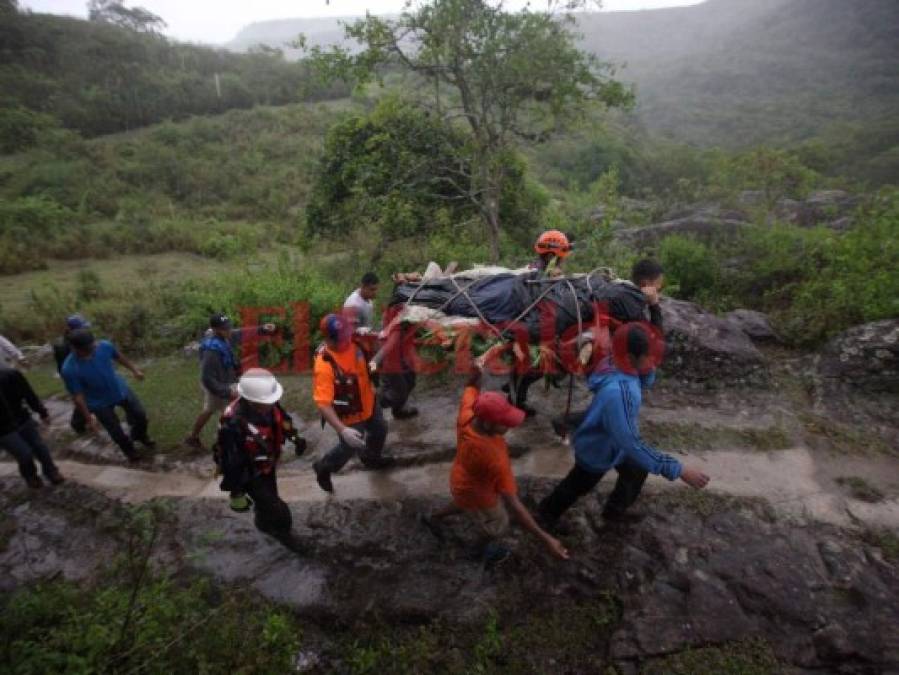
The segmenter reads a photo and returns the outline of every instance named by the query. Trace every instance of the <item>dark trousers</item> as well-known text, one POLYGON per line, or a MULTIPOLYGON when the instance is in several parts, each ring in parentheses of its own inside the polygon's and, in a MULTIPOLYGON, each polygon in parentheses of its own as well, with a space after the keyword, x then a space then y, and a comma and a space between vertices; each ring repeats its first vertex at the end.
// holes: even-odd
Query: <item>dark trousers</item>
MULTIPOLYGON (((550 520, 555 520, 562 516, 575 502, 594 488, 605 474, 590 472, 575 464, 569 473, 539 505, 539 512, 550 520)), ((603 512, 617 515, 623 512, 635 502, 641 491, 648 473, 634 463, 626 462, 615 467, 618 477, 614 488, 606 501, 603 512)))
POLYGON ((416 384, 416 373, 409 371, 400 373, 380 375, 381 386, 379 394, 379 398, 383 407, 390 408, 394 413, 403 410, 416 384))
MULTIPOLYGON (((350 426, 365 434, 366 447, 359 451, 359 458, 365 466, 376 465, 379 459, 380 461, 388 430, 379 402, 375 400, 374 412, 368 420, 350 426)), ((357 451, 344 443, 338 434, 338 444, 327 453, 319 463, 320 467, 329 472, 337 472, 355 455, 357 451)))
POLYGON ((83 434, 87 429, 87 423, 80 409, 76 406, 74 406, 70 420, 70 427, 78 434, 83 434))
POLYGON ((32 419, 15 431, 0 437, 0 447, 10 452, 18 463, 19 471, 23 478, 27 480, 37 476, 37 471, 34 461, 34 457, 40 462, 44 476, 50 477, 55 475, 59 472, 51 457, 50 452, 40 435, 37 425, 32 419))
POLYGON ((512 373, 511 378, 510 401, 511 399, 511 392, 514 388, 515 395, 512 403, 517 407, 522 407, 526 405, 530 386, 542 378, 542 373, 531 371, 523 373, 512 373))
POLYGON ((287 504, 279 497, 278 493, 275 470, 273 469, 270 473, 257 475, 250 480, 245 489, 246 494, 252 499, 254 506, 254 521, 257 528, 261 531, 272 535, 286 534, 292 528, 292 514, 287 504))
POLYGON ((135 455, 134 441, 147 440, 148 419, 145 411, 140 401, 134 393, 129 389, 127 397, 116 405, 91 410, 124 454, 129 457, 135 455), (124 432, 115 407, 123 408, 130 431, 130 436, 124 432))

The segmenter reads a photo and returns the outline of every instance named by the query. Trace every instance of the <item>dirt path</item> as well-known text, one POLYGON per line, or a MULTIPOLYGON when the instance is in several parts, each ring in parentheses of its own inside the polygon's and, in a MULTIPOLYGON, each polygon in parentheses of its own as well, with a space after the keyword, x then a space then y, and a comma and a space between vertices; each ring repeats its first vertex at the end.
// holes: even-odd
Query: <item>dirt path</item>
MULTIPOLYGON (((766 498, 778 512, 788 516, 844 526, 859 524, 899 529, 899 483, 890 494, 874 504, 854 498, 831 479, 834 472, 849 476, 892 475, 897 483, 896 462, 889 458, 866 457, 830 459, 826 470, 809 450, 802 447, 768 452, 717 450, 694 454, 687 458, 700 465, 713 479, 710 489, 716 493, 742 497, 766 498)), ((296 460, 283 466, 279 475, 280 492, 287 502, 318 502, 353 499, 393 501, 409 497, 448 495, 449 462, 441 462, 377 472, 350 470, 335 477, 336 494, 329 496, 318 487, 310 469, 296 460)), ((58 464, 68 479, 127 502, 143 502, 158 497, 225 499, 214 475, 200 476, 191 473, 159 472, 62 460, 58 464)), ((515 474, 542 477, 562 477, 571 466, 570 452, 563 444, 540 447, 514 461, 515 474)), ((648 483, 649 491, 683 488, 654 477, 648 483)), ((0 462, 0 476, 16 474, 15 464, 0 462)))

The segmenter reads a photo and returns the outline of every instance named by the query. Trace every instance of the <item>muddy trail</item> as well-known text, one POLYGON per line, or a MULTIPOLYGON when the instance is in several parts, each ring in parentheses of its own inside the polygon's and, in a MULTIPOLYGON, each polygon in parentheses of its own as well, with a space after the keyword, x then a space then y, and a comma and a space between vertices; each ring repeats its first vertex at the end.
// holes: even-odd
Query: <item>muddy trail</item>
MULTIPOLYGON (((348 670, 335 632, 387 635, 400 646, 432 630, 446 649, 421 672, 462 671, 468 662, 456 637, 496 619, 508 628, 498 669, 504 672, 602 672, 611 664, 621 673, 635 673, 692 650, 765 645, 778 665, 768 672, 899 673, 899 602, 896 535, 899 530, 899 458, 876 442, 811 433, 804 410, 769 389, 705 394, 688 399, 664 385, 649 397, 643 415, 644 436, 680 458, 700 465, 713 478, 709 491, 699 492, 652 477, 628 523, 605 523, 599 512, 613 481, 606 480, 565 518, 560 536, 573 554, 567 563, 553 561, 518 529, 510 536, 516 555, 500 569, 488 570, 472 555, 475 535, 460 522, 449 525, 443 542, 419 523, 418 514, 441 505, 447 497, 458 392, 419 392, 414 402, 423 413, 413 421, 391 422, 388 446, 399 461, 395 470, 370 473, 354 462, 335 477, 336 494, 328 496, 317 487, 309 464, 335 441, 333 433, 306 419, 310 448, 301 459, 289 455, 279 470, 279 488, 291 506, 299 546, 290 550, 253 528, 251 515, 231 513, 206 455, 174 461, 162 457, 137 468, 126 466, 115 448, 96 438, 72 439, 64 429, 68 404, 51 401, 56 453, 68 484, 32 493, 21 486, 12 464, 0 463, 4 520, 0 548, 0 590, 57 576, 90 582, 123 542, 116 515, 129 503, 162 504, 168 521, 153 560, 158 570, 208 575, 292 607, 310 621, 308 671, 327 672, 348 670)), ((541 414, 508 435, 523 498, 533 506, 571 466, 571 450, 551 432, 547 413, 565 408, 565 391, 535 390, 533 400, 541 414)), ((574 407, 586 404, 586 392, 578 387, 574 407)))

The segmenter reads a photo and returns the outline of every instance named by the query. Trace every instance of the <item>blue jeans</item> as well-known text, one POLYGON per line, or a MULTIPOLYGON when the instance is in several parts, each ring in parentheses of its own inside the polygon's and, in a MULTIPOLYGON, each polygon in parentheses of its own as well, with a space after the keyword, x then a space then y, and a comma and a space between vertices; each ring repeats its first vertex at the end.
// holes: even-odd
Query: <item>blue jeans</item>
MULTIPOLYGON (((366 420, 349 426, 360 431, 365 434, 366 445, 364 449, 359 450, 359 457, 362 463, 367 466, 380 461, 388 430, 379 401, 375 400, 373 415, 366 420)), ((338 435, 338 444, 325 455, 318 465, 329 472, 337 472, 356 454, 356 450, 345 444, 338 435)))
POLYGON ((113 440, 127 457, 135 455, 134 441, 142 441, 147 440, 148 419, 145 411, 140 401, 134 393, 129 389, 126 398, 115 405, 91 410, 113 440), (124 432, 115 407, 123 407, 130 430, 130 436, 124 432))
POLYGON ((27 480, 37 476, 37 471, 34 461, 35 456, 41 464, 43 474, 49 478, 57 474, 58 470, 51 457, 50 452, 40 435, 37 425, 34 420, 30 420, 15 431, 0 437, 0 448, 6 449, 17 461, 20 474, 27 480))

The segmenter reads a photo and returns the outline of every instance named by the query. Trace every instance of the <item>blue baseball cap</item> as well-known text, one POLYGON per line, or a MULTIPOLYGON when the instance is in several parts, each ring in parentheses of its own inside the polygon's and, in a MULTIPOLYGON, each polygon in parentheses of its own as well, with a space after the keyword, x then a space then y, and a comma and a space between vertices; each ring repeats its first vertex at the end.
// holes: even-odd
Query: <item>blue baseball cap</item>
POLYGON ((68 330, 75 330, 89 328, 91 327, 91 323, 85 319, 81 314, 74 314, 67 317, 66 324, 68 330))

